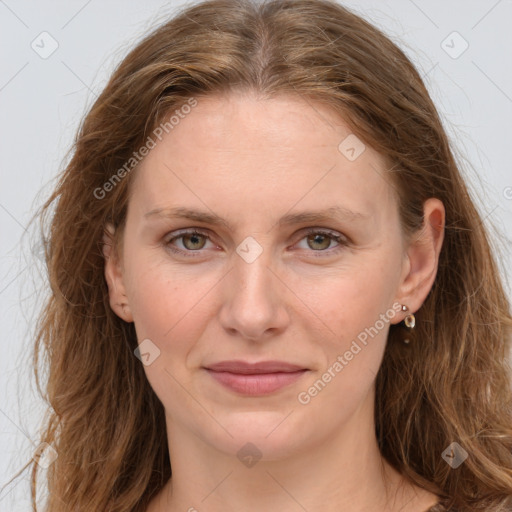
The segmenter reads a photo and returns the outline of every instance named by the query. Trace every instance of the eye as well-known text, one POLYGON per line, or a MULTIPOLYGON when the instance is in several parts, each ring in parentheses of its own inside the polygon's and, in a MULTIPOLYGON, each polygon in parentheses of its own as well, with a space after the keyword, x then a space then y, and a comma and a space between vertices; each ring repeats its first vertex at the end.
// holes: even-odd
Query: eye
POLYGON ((301 239, 306 241, 307 246, 306 249, 310 249, 314 252, 326 253, 331 254, 340 250, 348 244, 347 240, 339 234, 328 231, 315 229, 308 230, 305 237, 301 239), (333 248, 331 245, 333 241, 337 244, 333 248))
POLYGON ((188 253, 198 252, 205 247, 206 241, 210 240, 209 235, 198 230, 194 229, 195 230, 184 231, 176 233, 174 236, 170 237, 165 240, 165 245, 173 252, 181 254, 188 253), (176 247, 173 243, 181 239, 181 247, 176 247))
MULTIPOLYGON (((192 257, 201 255, 201 250, 205 248, 207 241, 211 241, 209 234, 197 229, 192 229, 179 232, 172 234, 175 236, 169 236, 165 241, 165 246, 175 254, 192 257), (177 247, 177 241, 180 241, 177 247)), ((298 247, 312 252, 319 253, 318 256, 326 254, 331 255, 343 249, 350 242, 341 235, 334 232, 314 228, 307 230, 306 235, 300 241, 306 240, 307 247, 298 247), (332 248, 333 241, 337 244, 332 248)))

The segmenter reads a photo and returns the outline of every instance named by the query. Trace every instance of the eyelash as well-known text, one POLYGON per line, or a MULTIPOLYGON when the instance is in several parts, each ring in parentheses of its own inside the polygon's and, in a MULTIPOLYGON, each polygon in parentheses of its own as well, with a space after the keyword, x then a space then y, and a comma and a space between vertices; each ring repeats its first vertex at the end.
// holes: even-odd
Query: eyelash
MULTIPOLYGON (((328 237, 340 245, 330 249, 320 250, 316 251, 312 250, 309 252, 316 253, 321 253, 319 254, 315 254, 315 257, 322 257, 325 253, 331 255, 340 251, 346 247, 349 243, 346 238, 333 232, 316 228, 311 228, 306 231, 304 236, 298 241, 300 241, 312 234, 317 234, 328 237)), ((201 249, 195 251, 189 250, 185 251, 178 249, 171 245, 172 242, 181 238, 187 235, 197 235, 205 238, 211 242, 211 238, 207 233, 197 229, 191 229, 176 233, 173 237, 167 239, 165 242, 166 247, 173 253, 181 255, 186 255, 186 257, 198 257, 192 253, 198 253, 197 255, 201 254, 201 249)))

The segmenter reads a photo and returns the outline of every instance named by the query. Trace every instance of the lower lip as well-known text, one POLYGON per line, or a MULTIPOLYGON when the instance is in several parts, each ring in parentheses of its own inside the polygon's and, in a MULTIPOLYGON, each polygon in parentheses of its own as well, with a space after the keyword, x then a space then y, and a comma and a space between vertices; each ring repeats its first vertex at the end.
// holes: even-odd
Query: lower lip
POLYGON ((214 371, 207 369, 207 371, 213 378, 226 387, 236 392, 247 395, 262 395, 271 393, 281 389, 297 381, 308 370, 304 370, 293 372, 285 372, 262 374, 238 374, 227 372, 214 371))

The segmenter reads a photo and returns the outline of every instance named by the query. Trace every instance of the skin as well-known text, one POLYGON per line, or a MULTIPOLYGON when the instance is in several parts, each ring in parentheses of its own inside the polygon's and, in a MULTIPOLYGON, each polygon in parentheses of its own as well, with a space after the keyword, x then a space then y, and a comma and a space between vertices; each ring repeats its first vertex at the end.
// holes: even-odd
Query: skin
POLYGON ((199 98, 197 106, 152 149, 135 172, 124 234, 118 251, 113 250, 113 227, 108 225, 105 235, 105 276, 109 286, 111 307, 125 321, 134 322, 139 342, 148 337, 161 354, 144 368, 149 382, 165 408, 173 478, 150 504, 149 512, 265 510, 324 512, 347 510, 354 512, 387 511, 422 512, 437 502, 437 497, 405 481, 380 455, 374 431, 374 388, 390 325, 419 310, 433 284, 443 239, 445 214, 442 202, 433 198, 424 203, 425 224, 410 243, 406 243, 400 225, 394 187, 385 179, 385 160, 368 146, 353 162, 337 149, 352 130, 324 106, 290 95, 263 101, 251 93, 199 98), (298 381, 270 395, 253 397, 237 394, 215 381, 202 366, 231 358, 258 361, 276 359, 298 364, 309 370, 298 381), (298 401, 298 393, 308 390, 363 332, 396 304, 407 304, 409 311, 396 313, 331 381, 305 405, 298 401), (277 221, 285 214, 321 209, 339 205, 369 216, 277 225, 277 221), (192 208, 220 216, 231 224, 230 228, 205 222, 146 214, 152 210, 179 206, 192 208), (249 264, 235 250, 250 235, 262 247, 262 253, 249 264), (240 461, 236 453, 249 442, 256 446, 263 457, 250 468, 240 461), (327 229, 349 240, 346 245, 306 233, 305 228, 327 229), (211 237, 170 239, 178 230, 198 228, 211 237), (169 244, 185 254, 179 256, 169 250, 169 244))

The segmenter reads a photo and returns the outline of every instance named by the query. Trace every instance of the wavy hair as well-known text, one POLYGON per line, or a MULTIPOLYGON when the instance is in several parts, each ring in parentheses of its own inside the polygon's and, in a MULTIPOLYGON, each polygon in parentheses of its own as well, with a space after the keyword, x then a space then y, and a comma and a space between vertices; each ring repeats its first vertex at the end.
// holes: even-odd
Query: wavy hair
MULTIPOLYGON (((420 75, 403 51, 377 28, 333 0, 210 0, 186 6, 142 39, 118 65, 104 89, 82 121, 73 145, 72 155, 54 191, 39 212, 46 243, 46 261, 51 292, 38 320, 33 359, 37 388, 48 405, 40 442, 50 444, 59 454, 47 472, 47 512, 81 511, 142 512, 171 476, 163 406, 151 388, 139 360, 134 355, 137 343, 134 326, 123 321, 110 309, 101 243, 106 223, 111 222, 122 232, 138 153, 162 122, 169 129, 169 116, 204 96, 249 89, 267 100, 278 94, 297 95, 328 106, 345 120, 357 136, 388 159, 387 173, 397 191, 403 236, 412 237, 423 224, 423 201, 434 196, 444 203, 446 214, 445 236, 434 285, 416 316, 418 324, 410 344, 403 345, 403 326, 391 325, 383 361, 376 379, 375 429, 382 456, 406 478, 439 496, 445 505, 462 512, 511 510, 512 482, 512 406, 510 352, 512 333, 512 317, 491 240, 462 175, 439 116, 420 75), (443 460, 443 451, 455 440, 470 456, 456 471, 443 460), (41 384, 41 367, 48 373, 47 381, 41 384)), ((31 486, 33 508, 36 512, 37 463, 32 462, 31 486)))

